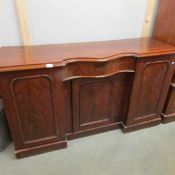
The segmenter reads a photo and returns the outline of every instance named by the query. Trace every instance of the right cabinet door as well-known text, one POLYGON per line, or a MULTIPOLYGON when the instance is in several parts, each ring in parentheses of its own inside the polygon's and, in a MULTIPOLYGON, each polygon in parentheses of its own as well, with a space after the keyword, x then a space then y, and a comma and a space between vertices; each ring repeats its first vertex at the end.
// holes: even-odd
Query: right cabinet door
POLYGON ((125 125, 132 128, 133 127, 137 127, 140 125, 148 125, 152 123, 158 122, 158 124, 161 120, 161 114, 164 104, 168 90, 173 74, 171 60, 172 59, 168 56, 164 57, 156 58, 146 58, 138 60, 137 64, 136 65, 136 70, 133 88, 131 98, 127 121, 125 125))

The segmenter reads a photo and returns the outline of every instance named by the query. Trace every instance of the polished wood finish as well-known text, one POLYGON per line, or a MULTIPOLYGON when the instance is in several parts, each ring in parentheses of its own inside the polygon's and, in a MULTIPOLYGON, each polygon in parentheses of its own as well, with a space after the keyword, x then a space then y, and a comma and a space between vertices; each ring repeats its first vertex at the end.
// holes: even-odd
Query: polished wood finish
POLYGON ((133 73, 119 73, 113 76, 105 78, 85 79, 79 79, 73 80, 73 92, 72 90, 73 98, 73 123, 74 131, 76 132, 89 129, 107 125, 114 123, 125 122, 127 115, 128 103, 130 96, 130 92, 131 90, 127 87, 132 87, 133 73))
POLYGON ((153 33, 153 37, 158 40, 163 41, 170 44, 175 45, 175 21, 174 23, 175 15, 175 11, 174 9, 175 5, 175 1, 173 0, 160 0, 160 2, 158 10, 157 17, 153 33))
POLYGON ((53 70, 34 70, 36 71, 10 72, 6 73, 2 73, 0 76, 2 98, 4 103, 4 106, 7 116, 13 139, 15 144, 16 152, 15 152, 17 157, 21 157, 23 155, 29 155, 32 153, 36 152, 35 149, 39 151, 41 149, 48 150, 53 147, 53 149, 66 147, 67 144, 65 136, 66 120, 65 116, 67 115, 66 108, 65 99, 66 95, 64 92, 66 88, 67 84, 65 82, 64 86, 57 75, 57 71, 53 70))
POLYGON ((51 45, 16 47, 5 47, 0 49, 0 96, 2 97, 6 114, 15 146, 15 154, 17 158, 29 156, 57 149, 65 148, 68 140, 120 128, 125 132, 131 131, 169 122, 175 120, 175 29, 175 12, 174 8, 175 4, 175 0, 161 0, 153 33, 153 37, 147 38, 141 38, 111 41, 71 44, 51 45))
POLYGON ((162 116, 163 118, 163 123, 167 123, 173 121, 175 121, 175 73, 171 84, 170 87, 166 102, 164 108, 162 116))
POLYGON ((169 87, 173 74, 173 70, 172 59, 169 59, 169 56, 165 57, 158 57, 157 60, 153 59, 148 60, 144 59, 144 58, 138 61, 136 67, 136 72, 135 77, 130 104, 130 109, 128 114, 128 118, 126 123, 125 130, 130 130, 136 126, 148 123, 153 122, 160 123, 161 121, 161 115, 164 103, 165 102, 169 87))
POLYGON ((138 57, 160 55, 174 53, 174 47, 170 45, 155 39, 149 38, 137 38, 135 39, 130 39, 114 41, 95 42, 89 43, 71 44, 49 45, 38 46, 10 47, 2 47, 0 53, 0 72, 10 71, 25 70, 37 69, 42 68, 46 68, 46 63, 52 63, 54 67, 65 67, 67 64, 81 62, 105 62, 125 56, 131 56, 138 57))
POLYGON ((126 132, 159 124, 161 121, 161 115, 174 72, 174 66, 172 63, 175 58, 175 47, 155 39, 149 38, 142 38, 140 39, 134 39, 115 41, 76 44, 22 47, 11 47, 3 48, 0 52, 0 91, 2 96, 7 117, 12 135, 15 145, 15 154, 19 158, 57 149, 64 148, 67 146, 67 139, 71 139, 106 131, 121 128, 126 132))
MULTIPOLYGON (((157 18, 154 29, 153 33, 153 37, 164 42, 171 44, 175 46, 175 21, 174 23, 175 15, 175 11, 174 9, 175 5, 175 1, 173 0, 161 0, 159 6, 158 12, 157 14, 157 18)), ((175 75, 173 79, 169 88, 169 92, 167 97, 165 106, 162 114, 163 122, 164 123, 170 122, 175 120, 175 90, 174 92, 175 87, 174 85, 175 79, 175 75)), ((174 63, 173 69, 175 70, 175 65, 174 63)))

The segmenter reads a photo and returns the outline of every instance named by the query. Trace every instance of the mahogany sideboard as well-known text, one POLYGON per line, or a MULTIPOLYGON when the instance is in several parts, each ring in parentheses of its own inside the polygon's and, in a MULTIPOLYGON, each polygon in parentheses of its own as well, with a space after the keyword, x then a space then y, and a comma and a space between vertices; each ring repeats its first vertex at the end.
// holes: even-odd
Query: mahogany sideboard
POLYGON ((15 154, 17 158, 28 156, 52 150, 63 148, 67 147, 67 140, 105 131, 114 129, 121 128, 126 132, 159 124, 162 120, 162 113, 170 86, 173 78, 175 58, 175 47, 157 39, 149 38, 139 38, 124 40, 87 43, 59 45, 27 46, 23 47, 5 47, 0 50, 0 90, 3 101, 6 114, 15 146, 15 154))

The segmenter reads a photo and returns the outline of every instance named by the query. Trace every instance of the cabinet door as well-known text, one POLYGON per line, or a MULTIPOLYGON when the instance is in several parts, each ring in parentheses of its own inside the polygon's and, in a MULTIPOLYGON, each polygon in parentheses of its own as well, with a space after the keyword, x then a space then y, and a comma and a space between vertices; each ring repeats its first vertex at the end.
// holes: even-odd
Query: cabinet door
POLYGON ((28 148, 24 151, 29 152, 29 148, 33 147, 30 151, 34 151, 39 152, 39 149, 47 149, 59 147, 59 142, 64 141, 65 139, 65 125, 63 109, 64 95, 63 97, 64 91, 63 86, 60 80, 58 80, 54 71, 50 72, 39 70, 40 71, 18 72, 11 74, 6 74, 1 77, 2 87, 2 95, 7 116, 17 152, 23 152, 22 148, 23 149, 28 148), (59 92, 62 91, 62 93, 59 92))
POLYGON ((30 77, 26 77, 18 78, 13 80, 11 86, 11 91, 13 96, 13 100, 15 104, 15 109, 21 130, 22 135, 24 143, 29 143, 36 142, 36 140, 41 139, 47 139, 56 138, 59 132, 57 128, 55 105, 55 97, 54 93, 53 80, 48 76, 28 76, 30 77))
POLYGON ((128 120, 127 121, 126 126, 140 124, 152 121, 159 121, 160 123, 161 118, 161 114, 166 97, 168 90, 173 74, 171 66, 171 59, 168 57, 164 57, 162 58, 155 58, 149 59, 149 61, 148 62, 146 58, 138 61, 136 67, 136 73, 133 87, 132 94, 128 116, 128 120))
POLYGON ((114 76, 106 78, 82 79, 73 80, 73 92, 72 90, 73 96, 73 125, 74 131, 78 131, 82 130, 93 129, 97 127, 108 125, 114 123, 120 122, 126 118, 126 117, 130 95, 130 88, 127 88, 132 86, 133 77, 133 73, 120 73, 114 76))

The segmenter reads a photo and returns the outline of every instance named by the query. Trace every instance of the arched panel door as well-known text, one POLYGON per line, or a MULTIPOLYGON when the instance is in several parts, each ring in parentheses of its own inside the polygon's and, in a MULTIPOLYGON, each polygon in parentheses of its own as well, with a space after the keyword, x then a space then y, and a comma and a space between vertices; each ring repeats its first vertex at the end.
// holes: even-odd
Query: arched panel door
POLYGON ((147 60, 146 58, 142 59, 137 62, 136 69, 136 73, 133 88, 131 97, 131 101, 129 109, 128 117, 127 121, 125 125, 125 129, 130 128, 136 128, 136 129, 142 126, 142 125, 146 127, 152 124, 157 124, 161 122, 161 115, 165 101, 166 97, 173 74, 173 70, 171 62, 172 61, 168 59, 168 55, 167 57, 154 57, 148 61, 147 60))
POLYGON ((72 89, 73 97, 73 127, 75 132, 91 129, 93 129, 104 126, 109 126, 107 125, 118 123, 126 120, 127 111, 129 102, 131 89, 134 75, 133 73, 122 72, 124 73, 119 73, 109 77, 103 78, 84 78, 73 80, 73 85, 72 89))

